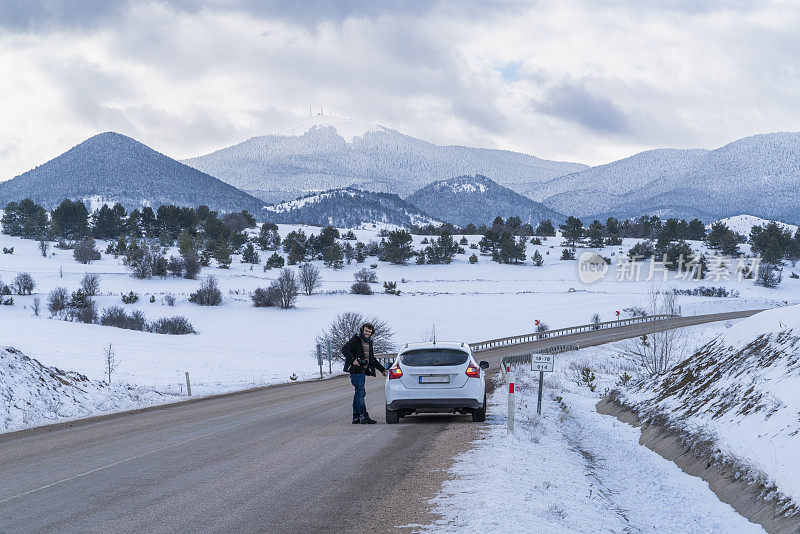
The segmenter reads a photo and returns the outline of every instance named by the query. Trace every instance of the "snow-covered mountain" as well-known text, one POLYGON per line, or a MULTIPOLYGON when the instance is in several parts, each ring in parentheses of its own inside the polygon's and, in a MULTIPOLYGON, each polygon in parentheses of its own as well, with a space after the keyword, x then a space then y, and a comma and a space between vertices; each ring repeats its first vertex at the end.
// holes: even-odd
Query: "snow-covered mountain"
POLYGON ((519 216, 523 222, 529 222, 534 225, 544 219, 551 219, 554 223, 564 219, 563 215, 543 205, 500 185, 483 175, 465 175, 438 181, 421 188, 405 200, 435 217, 462 226, 472 223, 477 225, 481 223, 489 224, 498 216, 505 218, 512 216, 519 216))
MULTIPOLYGON (((739 215, 726 218, 714 222, 722 222, 730 229, 735 232, 748 237, 752 228, 757 226, 766 227, 771 221, 751 215, 739 215)), ((783 230, 788 230, 793 234, 797 231, 798 226, 777 221, 775 221, 783 230)))
POLYGON ((365 224, 376 223, 400 226, 436 224, 442 224, 394 194, 369 192, 353 188, 342 188, 312 194, 290 201, 282 202, 265 208, 267 218, 272 221, 282 223, 301 223, 320 226, 331 225, 342 228, 355 228, 365 224))
POLYGON ((246 209, 257 214, 265 203, 211 176, 170 158, 129 137, 113 132, 106 132, 92 137, 44 164, 0 184, 0 206, 28 197, 48 208, 53 208, 65 199, 101 198, 103 202, 119 202, 130 208, 146 204, 157 207, 163 204, 190 206, 207 205, 213 209, 230 211, 246 209))
POLYGON ((796 194, 800 186, 800 132, 785 132, 751 136, 736 141, 715 150, 689 149, 685 150, 665 149, 647 151, 618 161, 547 181, 526 191, 529 196, 558 211, 583 217, 600 216, 633 217, 648 213, 665 216, 698 217, 706 221, 748 213, 764 218, 800 224, 800 197, 796 194))
POLYGON ((550 161, 515 152, 459 146, 440 146, 408 136, 390 128, 351 119, 322 115, 316 115, 281 133, 257 137, 207 155, 184 160, 189 165, 270 202, 280 201, 316 191, 352 186, 373 191, 389 192, 405 196, 431 182, 463 174, 477 173, 495 177, 501 183, 513 189, 527 188, 529 183, 537 183, 586 168, 583 164, 550 161))

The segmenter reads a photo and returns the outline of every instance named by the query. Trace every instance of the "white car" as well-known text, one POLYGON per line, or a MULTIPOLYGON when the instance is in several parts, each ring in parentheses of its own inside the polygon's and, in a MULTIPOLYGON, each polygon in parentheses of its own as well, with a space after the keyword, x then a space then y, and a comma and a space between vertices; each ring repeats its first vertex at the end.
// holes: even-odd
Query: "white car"
POLYGON ((482 361, 477 363, 468 344, 449 342, 424 342, 403 345, 394 363, 388 371, 385 387, 386 403, 386 422, 390 424, 398 423, 400 417, 416 413, 444 412, 471 413, 474 422, 485 421, 486 405, 485 382, 485 371, 489 366, 488 362, 482 361))

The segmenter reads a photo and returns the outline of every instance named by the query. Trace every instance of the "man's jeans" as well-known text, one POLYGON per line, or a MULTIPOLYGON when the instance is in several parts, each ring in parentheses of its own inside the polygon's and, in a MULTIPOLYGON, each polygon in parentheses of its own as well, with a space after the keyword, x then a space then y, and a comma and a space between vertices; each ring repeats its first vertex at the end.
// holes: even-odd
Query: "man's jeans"
POLYGON ((350 375, 351 382, 355 389, 353 403, 353 418, 359 418, 367 413, 365 402, 366 391, 365 390, 365 379, 366 375, 362 373, 350 375))

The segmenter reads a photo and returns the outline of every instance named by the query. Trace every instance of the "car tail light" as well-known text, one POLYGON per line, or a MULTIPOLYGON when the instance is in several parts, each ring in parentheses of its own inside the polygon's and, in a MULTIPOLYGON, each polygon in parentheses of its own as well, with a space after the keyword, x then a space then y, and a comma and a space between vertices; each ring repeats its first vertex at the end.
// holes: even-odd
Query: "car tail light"
POLYGON ((480 368, 472 363, 467 367, 466 371, 466 375, 469 377, 476 378, 480 378, 480 368))
POLYGON ((393 367, 389 369, 389 374, 388 378, 391 379, 396 379, 401 378, 403 374, 402 370, 398 367, 393 367))

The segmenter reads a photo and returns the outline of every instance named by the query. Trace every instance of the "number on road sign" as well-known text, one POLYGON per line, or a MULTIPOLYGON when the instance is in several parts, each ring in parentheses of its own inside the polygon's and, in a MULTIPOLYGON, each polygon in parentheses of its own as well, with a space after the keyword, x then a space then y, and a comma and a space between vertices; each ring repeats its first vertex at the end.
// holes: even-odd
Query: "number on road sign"
POLYGON ((548 354, 531 354, 531 368, 533 371, 552 372, 554 365, 554 355, 548 354))

